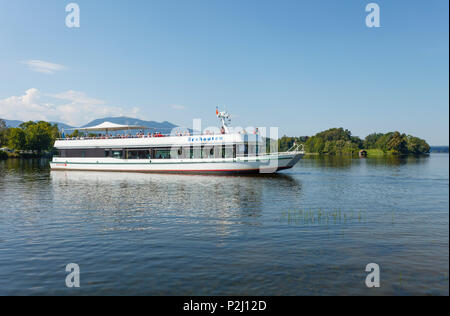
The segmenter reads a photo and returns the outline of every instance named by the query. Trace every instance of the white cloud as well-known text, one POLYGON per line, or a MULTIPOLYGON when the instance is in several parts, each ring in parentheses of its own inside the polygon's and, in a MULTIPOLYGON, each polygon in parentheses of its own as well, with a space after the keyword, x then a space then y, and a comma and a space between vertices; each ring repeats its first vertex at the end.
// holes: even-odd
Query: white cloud
POLYGON ((85 93, 77 91, 70 90, 65 92, 53 94, 46 94, 46 96, 53 98, 71 102, 72 103, 86 104, 97 105, 104 105, 105 101, 88 97, 85 93))
POLYGON ((24 61, 23 63, 28 66, 29 69, 33 71, 42 73, 47 74, 53 74, 58 71, 61 71, 67 69, 65 66, 58 64, 48 62, 39 60, 27 60, 29 61, 24 61))
POLYGON ((37 120, 56 121, 66 123, 73 126, 80 126, 85 124, 94 119, 109 116, 137 115, 141 109, 134 107, 130 110, 119 107, 107 105, 105 101, 87 96, 85 93, 71 90, 64 92, 53 94, 48 94, 42 93, 37 89, 33 88, 26 91, 24 95, 20 96, 12 96, 6 99, 0 100, 0 118, 26 121, 31 120, 37 120))

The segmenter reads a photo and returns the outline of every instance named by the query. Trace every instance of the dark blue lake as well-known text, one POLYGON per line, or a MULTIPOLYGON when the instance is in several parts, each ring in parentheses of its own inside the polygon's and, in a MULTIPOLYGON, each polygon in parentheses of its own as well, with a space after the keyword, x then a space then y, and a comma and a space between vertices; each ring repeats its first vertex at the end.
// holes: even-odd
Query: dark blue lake
POLYGON ((362 159, 315 157, 302 160, 295 168, 278 175, 234 177, 68 172, 51 172, 45 160, 10 160, 0 162, 0 295, 43 294, 69 295, 82 294, 130 295, 135 294, 164 295, 389 295, 449 295, 449 154, 433 154, 429 157, 362 159), (366 264, 374 262, 381 267, 381 288, 369 288, 365 286, 366 264), (78 263, 81 271, 81 288, 65 288, 66 266, 70 263, 78 263))

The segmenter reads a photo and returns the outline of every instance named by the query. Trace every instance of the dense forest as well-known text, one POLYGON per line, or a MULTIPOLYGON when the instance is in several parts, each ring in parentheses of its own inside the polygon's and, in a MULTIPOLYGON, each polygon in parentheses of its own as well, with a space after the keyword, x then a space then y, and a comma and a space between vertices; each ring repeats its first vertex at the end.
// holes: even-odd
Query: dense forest
POLYGON ((356 154, 361 150, 365 150, 370 154, 376 155, 393 154, 397 155, 420 154, 428 154, 430 151, 430 147, 425 140, 409 135, 403 134, 399 132, 390 132, 385 134, 381 133, 374 133, 369 135, 363 140, 358 137, 352 135, 350 131, 342 128, 333 128, 319 133, 311 137, 306 136, 302 137, 293 137, 283 136, 279 141, 279 151, 287 151, 295 142, 303 144, 306 152, 310 153, 334 155, 349 155, 356 154))

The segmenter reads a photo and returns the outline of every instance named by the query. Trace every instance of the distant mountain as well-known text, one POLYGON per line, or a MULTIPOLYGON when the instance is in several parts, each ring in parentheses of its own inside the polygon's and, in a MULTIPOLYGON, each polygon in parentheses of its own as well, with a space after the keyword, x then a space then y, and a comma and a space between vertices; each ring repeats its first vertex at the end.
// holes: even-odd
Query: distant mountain
MULTIPOLYGON (((104 118, 96 119, 80 127, 89 127, 93 126, 98 125, 104 122, 111 122, 116 124, 127 125, 135 125, 144 126, 150 129, 166 134, 170 133, 172 129, 178 127, 178 126, 167 121, 161 122, 151 121, 147 121, 134 118, 126 117, 106 117, 104 118)), ((57 124, 59 129, 63 129, 67 132, 76 128, 67 124, 59 122, 49 122, 52 124, 57 124)), ((14 120, 5 120, 7 127, 18 127, 24 121, 14 120)))
POLYGON ((449 153, 449 147, 447 146, 431 146, 431 152, 434 153, 449 153))
POLYGON ((96 119, 81 127, 88 127, 98 125, 104 122, 109 122, 117 124, 126 125, 134 125, 145 126, 149 128, 154 129, 163 133, 169 133, 172 129, 178 126, 166 121, 162 122, 148 121, 127 117, 105 117, 107 118, 96 119))
POLYGON ((75 128, 74 127, 64 123, 58 122, 49 122, 52 124, 57 124, 59 129, 61 130, 62 129, 66 130, 71 129, 75 128))
POLYGON ((22 121, 14 120, 6 120, 5 118, 4 122, 5 121, 7 127, 11 127, 15 128, 19 126, 19 125, 23 123, 22 121))
MULTIPOLYGON (((7 127, 17 128, 18 127, 23 123, 24 123, 23 121, 15 120, 6 120, 5 118, 4 122, 5 121, 7 127)), ((67 124, 59 122, 49 122, 52 124, 57 124, 60 130, 61 129, 69 129, 73 128, 73 127, 67 124)))

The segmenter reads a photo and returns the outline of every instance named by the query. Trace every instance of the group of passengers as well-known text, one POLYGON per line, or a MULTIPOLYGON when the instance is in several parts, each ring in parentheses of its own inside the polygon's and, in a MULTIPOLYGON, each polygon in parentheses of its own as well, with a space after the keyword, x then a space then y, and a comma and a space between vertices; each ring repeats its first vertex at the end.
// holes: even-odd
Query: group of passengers
MULTIPOLYGON (((204 134, 207 135, 215 135, 215 132, 209 130, 205 130, 204 134)), ((223 126, 220 130, 220 134, 226 134, 225 128, 223 126)))
MULTIPOLYGON (((103 134, 86 136, 70 137, 65 138, 63 135, 63 138, 68 139, 74 140, 93 139, 118 139, 139 138, 145 138, 162 137, 166 137, 169 135, 165 135, 160 132, 156 132, 152 133, 150 132, 146 134, 142 131, 140 131, 134 135, 123 133, 125 134, 114 134, 116 135, 110 134, 103 134)), ((190 136, 192 135, 188 132, 176 132, 175 135, 178 136, 190 136)))
MULTIPOLYGON (((135 134, 137 135, 132 135, 127 133, 121 134, 104 134, 106 135, 101 134, 92 136, 71 137, 65 138, 63 135, 63 138, 68 139, 76 140, 89 139, 114 139, 137 138, 143 138, 164 137, 168 136, 163 134, 159 132, 149 133, 146 134, 141 130, 135 134)), ((188 130, 187 132, 175 131, 175 135, 180 137, 185 136, 191 136, 191 134, 188 130)), ((205 134, 208 135, 214 135, 214 133, 206 129, 205 134)), ((226 132, 224 127, 222 127, 219 134, 225 134, 226 132)), ((259 134, 258 128, 254 134, 259 134)), ((245 130, 240 133, 247 134, 245 130)))
POLYGON ((148 137, 146 138, 159 137, 165 137, 167 136, 159 132, 151 133, 150 132, 146 134, 142 131, 139 131, 136 135, 132 135, 128 134, 118 135, 110 138, 143 138, 148 137))
POLYGON ((145 133, 143 131, 139 131, 136 135, 137 138, 141 138, 148 137, 148 138, 155 137, 165 137, 164 135, 159 132, 151 133, 150 131, 146 136, 145 133))
POLYGON ((176 133, 175 131, 175 135, 180 137, 185 136, 191 136, 191 133, 189 132, 183 132, 177 131, 176 133))

